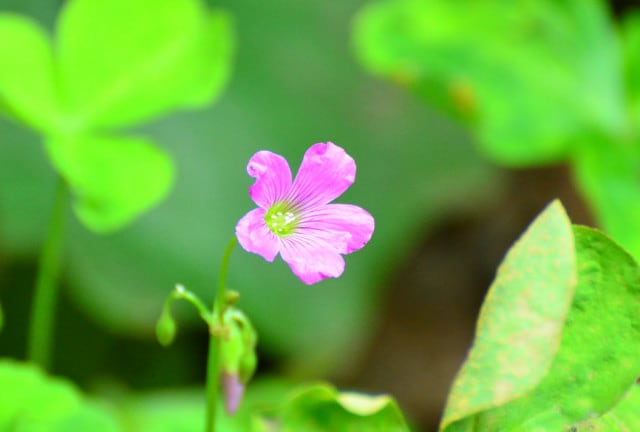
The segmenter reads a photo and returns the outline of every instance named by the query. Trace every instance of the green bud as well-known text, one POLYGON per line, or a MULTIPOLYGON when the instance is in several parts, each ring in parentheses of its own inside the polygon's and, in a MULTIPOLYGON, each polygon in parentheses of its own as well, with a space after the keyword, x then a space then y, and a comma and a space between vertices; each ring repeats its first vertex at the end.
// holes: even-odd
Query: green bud
POLYGON ((236 291, 231 290, 227 290, 225 293, 225 305, 229 307, 235 305, 239 299, 240 298, 240 294, 236 291))
POLYGON ((169 307, 165 307, 162 313, 160 318, 157 323, 156 328, 156 335, 158 340, 160 344, 166 347, 170 345, 173 341, 175 337, 177 331, 177 327, 175 321, 171 315, 169 307))
POLYGON ((256 369, 257 365, 257 356, 254 348, 250 353, 248 353, 241 358, 239 372, 239 378, 242 383, 248 383, 252 377, 256 369))
POLYGON ((213 316, 206 308, 203 303, 195 294, 188 290, 181 284, 176 284, 174 289, 166 299, 161 315, 156 326, 156 335, 160 344, 167 346, 172 343, 176 335, 177 329, 177 325, 171 314, 171 307, 173 302, 179 300, 185 300, 197 309, 202 319, 210 326, 213 321, 213 316))

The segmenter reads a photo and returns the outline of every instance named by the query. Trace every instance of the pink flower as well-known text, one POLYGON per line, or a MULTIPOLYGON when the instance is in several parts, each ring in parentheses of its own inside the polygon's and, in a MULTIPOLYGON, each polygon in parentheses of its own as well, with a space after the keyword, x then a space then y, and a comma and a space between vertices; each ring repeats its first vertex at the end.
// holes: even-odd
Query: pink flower
POLYGON ((313 144, 307 151, 294 181, 287 161, 281 156, 268 151, 258 151, 250 160, 247 167, 248 174, 257 180, 249 189, 250 197, 259 206, 245 215, 236 225, 236 235, 241 246, 246 250, 260 255, 269 262, 273 261, 278 253, 300 279, 309 285, 330 277, 338 277, 343 273, 345 264, 342 255, 361 249, 370 239, 374 229, 374 219, 368 212, 357 206, 346 204, 329 204, 332 200, 340 196, 355 180, 356 168, 354 160, 339 146, 329 142, 313 144))

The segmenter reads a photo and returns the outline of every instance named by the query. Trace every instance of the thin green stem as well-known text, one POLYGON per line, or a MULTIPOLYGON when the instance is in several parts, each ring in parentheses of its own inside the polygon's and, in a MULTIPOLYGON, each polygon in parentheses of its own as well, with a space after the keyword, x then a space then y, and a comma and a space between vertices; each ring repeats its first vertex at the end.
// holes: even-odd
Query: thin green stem
POLYGON ((63 179, 59 177, 47 235, 41 252, 31 313, 31 324, 28 343, 28 359, 45 369, 49 368, 55 307, 58 293, 57 282, 59 273, 61 249, 67 201, 67 187, 63 179))
POLYGON ((220 380, 219 371, 220 367, 219 363, 220 339, 211 333, 209 340, 209 345, 207 367, 207 377, 206 390, 207 402, 206 415, 206 432, 215 432, 216 428, 217 409, 219 393, 220 393, 220 380))
POLYGON ((172 294, 167 300, 164 308, 168 308, 173 301, 178 299, 185 300, 192 304, 198 311, 201 317, 205 322, 210 323, 211 321, 211 313, 205 306, 199 298, 193 293, 185 289, 182 285, 178 284, 172 294))
POLYGON ((219 323, 218 332, 215 325, 211 325, 210 332, 207 366, 207 376, 206 391, 207 399, 206 432, 215 432, 216 427, 217 409, 220 390, 220 364, 219 357, 221 342, 221 336, 220 332, 224 325, 223 311, 225 303, 227 270, 230 257, 232 251, 237 242, 235 236, 228 244, 225 250, 222 260, 219 274, 217 295, 215 297, 212 309, 214 314, 218 317, 219 323))

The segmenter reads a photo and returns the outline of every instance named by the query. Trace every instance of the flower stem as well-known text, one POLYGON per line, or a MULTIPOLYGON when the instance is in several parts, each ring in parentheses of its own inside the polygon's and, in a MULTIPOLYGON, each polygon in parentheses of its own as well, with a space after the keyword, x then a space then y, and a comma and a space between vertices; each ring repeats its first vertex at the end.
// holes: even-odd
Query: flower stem
POLYGON ((57 296, 57 282, 60 264, 60 256, 67 201, 67 187, 63 179, 59 177, 47 235, 41 252, 31 313, 31 324, 28 343, 28 350, 27 354, 28 360, 39 365, 45 370, 49 367, 51 351, 51 337, 53 329, 54 315, 57 296))
POLYGON ((230 257, 232 251, 237 242, 235 236, 228 244, 225 250, 222 260, 219 274, 217 295, 214 300, 213 309, 214 316, 218 318, 218 333, 215 328, 215 322, 210 328, 210 333, 207 366, 207 373, 206 392, 207 398, 206 421, 206 432, 215 432, 216 428, 216 424, 218 401, 220 390, 220 361, 219 357, 221 341, 222 336, 219 332, 224 326, 223 310, 225 305, 226 281, 227 270, 230 257))

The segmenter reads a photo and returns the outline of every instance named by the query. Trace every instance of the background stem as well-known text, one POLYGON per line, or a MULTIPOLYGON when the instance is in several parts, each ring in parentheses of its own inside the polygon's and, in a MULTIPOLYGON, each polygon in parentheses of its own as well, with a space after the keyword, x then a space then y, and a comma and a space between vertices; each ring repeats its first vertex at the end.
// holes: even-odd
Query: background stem
POLYGON ((63 179, 59 177, 56 189, 53 207, 50 218, 49 227, 40 257, 31 314, 31 324, 28 343, 28 350, 27 354, 28 360, 37 364, 46 370, 50 363, 51 347, 55 307, 57 298, 57 282, 59 273, 61 249, 67 201, 67 188, 63 179))
MULTIPOLYGON (((221 341, 221 335, 214 332, 215 322, 210 329, 209 345, 207 365, 207 374, 206 393, 207 397, 206 432, 214 432, 216 427, 218 401, 220 390, 220 367, 219 356, 221 341)), ((222 329, 224 325, 223 309, 225 303, 226 281, 227 270, 230 257, 232 251, 237 242, 235 236, 228 244, 225 250, 222 260, 219 275, 217 293, 212 308, 213 312, 218 319, 219 328, 222 329)))

